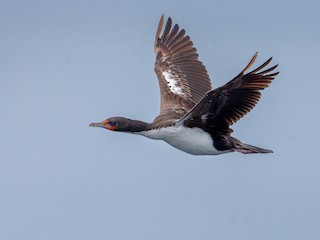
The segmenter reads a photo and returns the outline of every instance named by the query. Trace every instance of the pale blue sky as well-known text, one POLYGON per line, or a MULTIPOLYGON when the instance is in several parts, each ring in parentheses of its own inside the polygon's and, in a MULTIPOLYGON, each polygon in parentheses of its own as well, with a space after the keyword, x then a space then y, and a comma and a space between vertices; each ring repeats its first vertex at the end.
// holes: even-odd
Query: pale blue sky
POLYGON ((320 28, 319 1, 81 1, 1 1, 0 13, 0 239, 11 240, 128 239, 133 240, 207 240, 217 239, 221 240, 320 239, 320 150, 319 146, 320 96, 320 28), (273 55, 281 73, 266 91, 257 107, 233 127, 235 136, 245 142, 274 150, 274 154, 258 155, 227 154, 219 156, 192 156, 173 148, 165 143, 141 137, 89 128, 89 123, 113 116, 122 116, 151 122, 159 111, 159 91, 153 68, 154 63, 153 42, 158 21, 162 13, 184 28, 191 37, 215 87, 222 85, 239 73, 258 49, 259 56, 256 66, 273 55))

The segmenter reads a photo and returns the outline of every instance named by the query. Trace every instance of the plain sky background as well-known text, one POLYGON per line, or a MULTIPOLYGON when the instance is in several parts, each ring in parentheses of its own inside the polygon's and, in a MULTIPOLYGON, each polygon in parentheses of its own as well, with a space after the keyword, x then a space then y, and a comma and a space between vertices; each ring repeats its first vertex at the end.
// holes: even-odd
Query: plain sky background
POLYGON ((102 239, 123 240, 177 240, 229 240, 320 239, 320 149, 319 145, 320 97, 320 1, 255 1, 88 1, 11 1, 1 1, 0 17, 0 239, 7 240, 98 240, 102 239), (191 37, 215 87, 226 83, 242 70, 255 52, 260 51, 255 67, 273 55, 273 63, 279 63, 280 74, 263 95, 257 107, 233 127, 235 136, 245 142, 274 150, 274 154, 258 155, 227 154, 218 156, 192 156, 173 148, 165 143, 133 135, 110 132, 99 128, 89 128, 88 124, 113 116, 122 116, 151 122, 159 111, 159 93, 157 80, 153 70, 155 57, 153 51, 154 36, 162 12, 184 28, 191 37))

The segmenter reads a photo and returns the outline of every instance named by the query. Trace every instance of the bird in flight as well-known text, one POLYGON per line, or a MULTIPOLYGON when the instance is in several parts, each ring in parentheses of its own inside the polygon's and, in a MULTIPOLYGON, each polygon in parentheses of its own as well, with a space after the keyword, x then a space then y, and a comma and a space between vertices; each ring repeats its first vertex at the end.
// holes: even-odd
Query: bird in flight
POLYGON ((163 140, 174 147, 190 154, 197 155, 214 155, 233 152, 238 152, 246 154, 253 153, 272 153, 272 151, 244 143, 231 136, 232 130, 230 126, 236 122, 246 114, 256 105, 260 98, 262 90, 268 87, 271 82, 279 72, 274 72, 277 66, 267 67, 273 58, 268 59, 265 63, 250 72, 249 70, 257 58, 257 52, 252 58, 245 68, 233 79, 219 88, 212 89, 210 80, 205 67, 199 59, 195 47, 184 29, 180 30, 178 24, 172 25, 172 21, 169 17, 164 27, 164 16, 162 15, 157 29, 154 46, 154 50, 156 55, 155 70, 158 80, 161 98, 160 113, 151 123, 120 117, 111 117, 99 123, 90 123, 91 127, 101 127, 109 130, 130 133, 147 137, 152 139, 163 140))

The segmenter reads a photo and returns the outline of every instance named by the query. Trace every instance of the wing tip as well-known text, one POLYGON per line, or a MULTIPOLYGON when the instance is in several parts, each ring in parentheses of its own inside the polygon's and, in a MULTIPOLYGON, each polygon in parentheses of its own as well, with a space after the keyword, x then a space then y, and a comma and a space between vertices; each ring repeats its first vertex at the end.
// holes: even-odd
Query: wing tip
POLYGON ((164 22, 164 14, 162 14, 160 19, 159 22, 156 34, 155 40, 157 40, 160 36, 163 26, 164 22))
MULTIPOLYGON (((258 74, 262 75, 270 72, 274 70, 278 67, 278 64, 277 64, 270 68, 261 72, 258 71, 262 70, 265 67, 272 61, 273 57, 270 57, 267 61, 263 63, 263 64, 252 71, 246 74, 258 74)), ((252 58, 245 68, 244 68, 240 74, 240 75, 244 75, 247 70, 253 65, 256 60, 258 55, 258 51, 257 51, 252 58)), ((275 76, 280 73, 278 72, 276 73, 272 73, 264 76, 275 76)))
POLYGON ((241 74, 245 74, 243 73, 248 70, 253 64, 255 62, 258 55, 258 51, 256 51, 254 55, 251 59, 249 63, 247 65, 241 72, 241 74))

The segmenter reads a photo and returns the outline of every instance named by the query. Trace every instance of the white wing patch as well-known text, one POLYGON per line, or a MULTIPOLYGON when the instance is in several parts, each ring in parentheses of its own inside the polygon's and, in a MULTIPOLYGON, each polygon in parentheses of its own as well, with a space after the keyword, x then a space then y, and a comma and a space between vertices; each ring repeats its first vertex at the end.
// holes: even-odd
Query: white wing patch
POLYGON ((208 114, 204 114, 202 116, 201 114, 201 119, 204 123, 207 119, 208 117, 208 114))
POLYGON ((162 72, 162 74, 164 77, 168 85, 171 92, 175 94, 184 95, 183 91, 182 91, 181 87, 177 86, 177 80, 174 79, 174 75, 173 75, 171 70, 166 71, 162 72))

